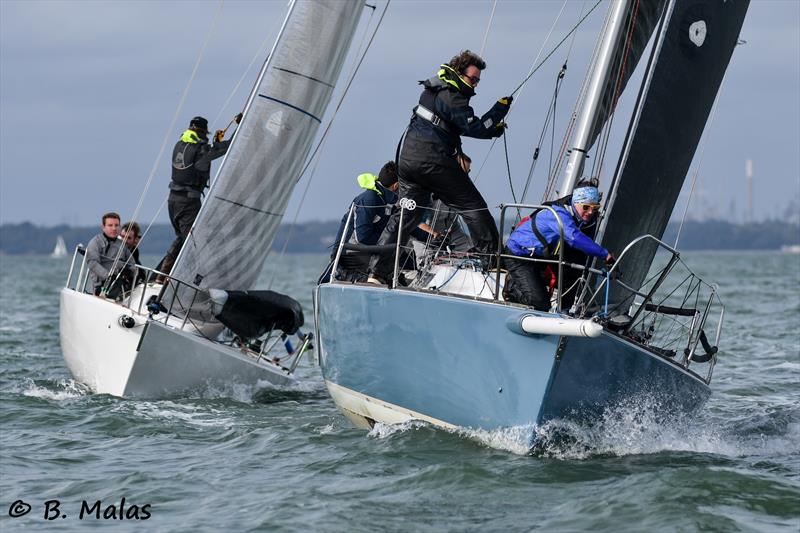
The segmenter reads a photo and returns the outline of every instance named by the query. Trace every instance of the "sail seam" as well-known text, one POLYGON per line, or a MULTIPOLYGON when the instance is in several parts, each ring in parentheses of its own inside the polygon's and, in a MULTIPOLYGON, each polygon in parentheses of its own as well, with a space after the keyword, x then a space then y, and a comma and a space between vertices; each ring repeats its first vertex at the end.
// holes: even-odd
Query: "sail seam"
POLYGON ((283 215, 264 210, 244 204, 228 199, 215 195, 214 198, 218 200, 232 204, 241 207, 245 208, 264 214, 272 216, 277 216, 279 217, 283 215))
POLYGON ((291 74, 305 78, 316 82, 331 88, 334 88, 334 85, 332 84, 311 76, 294 71, 280 67, 273 67, 274 70, 277 70, 291 74))
POLYGON ((309 112, 301 108, 279 99, 262 94, 259 93, 258 96, 281 104, 298 111, 310 117, 316 121, 321 124, 321 120, 316 116, 309 112))

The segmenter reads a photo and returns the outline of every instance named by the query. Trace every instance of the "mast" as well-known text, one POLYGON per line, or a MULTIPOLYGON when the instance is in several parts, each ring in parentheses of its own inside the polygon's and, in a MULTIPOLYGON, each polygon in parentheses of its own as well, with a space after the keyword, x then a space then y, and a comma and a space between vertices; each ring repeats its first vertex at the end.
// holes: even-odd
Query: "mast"
POLYGON ((556 191, 556 197, 563 196, 570 193, 578 179, 582 176, 587 153, 596 138, 595 125, 600 112, 608 78, 612 75, 616 56, 616 48, 621 39, 630 5, 630 0, 613 0, 610 5, 595 61, 591 69, 591 78, 578 115, 570 153, 564 176, 560 186, 556 191))

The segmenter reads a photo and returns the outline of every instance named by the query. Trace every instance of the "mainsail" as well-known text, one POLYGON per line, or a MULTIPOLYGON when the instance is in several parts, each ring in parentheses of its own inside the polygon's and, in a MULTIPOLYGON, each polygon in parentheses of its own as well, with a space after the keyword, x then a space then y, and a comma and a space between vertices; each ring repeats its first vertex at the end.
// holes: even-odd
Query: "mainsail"
POLYGON ((644 52, 656 25, 663 12, 666 0, 615 0, 611 4, 596 46, 590 69, 576 106, 578 118, 572 140, 571 151, 562 183, 557 191, 548 190, 545 194, 553 199, 570 193, 576 181, 582 175, 586 154, 594 144, 607 121, 613 114, 618 100, 644 52))
POLYGON ((253 286, 261 270, 324 113, 329 102, 356 28, 364 3, 359 1, 321 0, 295 0, 290 7, 281 35, 263 68, 246 107, 243 119, 191 231, 172 270, 172 276, 201 286, 245 291, 253 286))
MULTIPOLYGON (((603 246, 618 253, 634 238, 648 233, 660 239, 663 234, 681 189, 738 38, 750 0, 674 0, 666 13, 668 18, 653 50, 654 58, 649 64, 607 201, 607 213, 601 228, 603 246)), ((655 246, 646 245, 635 249, 627 255, 623 270, 623 281, 634 288, 640 288, 656 252, 655 246)))

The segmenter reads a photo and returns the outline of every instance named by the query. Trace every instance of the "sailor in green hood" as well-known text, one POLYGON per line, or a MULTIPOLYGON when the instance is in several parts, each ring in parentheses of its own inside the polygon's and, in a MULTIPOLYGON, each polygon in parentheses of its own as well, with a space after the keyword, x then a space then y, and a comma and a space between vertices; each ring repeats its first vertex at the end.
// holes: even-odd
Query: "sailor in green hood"
MULTIPOLYGON (((500 98, 489 111, 481 117, 476 116, 469 103, 481 78, 481 73, 486 67, 485 61, 471 51, 465 50, 440 67, 435 77, 419 82, 424 87, 418 104, 415 108, 400 151, 398 165, 400 189, 399 197, 414 200, 419 205, 427 205, 430 193, 461 214, 475 244, 475 250, 485 258, 494 251, 498 240, 498 230, 485 201, 469 177, 460 166, 458 156, 462 153, 461 136, 488 139, 503 135, 505 124, 503 120, 509 110, 512 97, 500 98)), ((392 255, 373 256, 370 271, 372 278, 383 283, 391 277, 394 261, 392 255)), ((402 230, 399 237, 401 245, 405 245, 410 233, 419 223, 423 210, 418 209, 404 213, 402 230)), ((378 243, 382 245, 394 244, 398 241, 399 211, 389 221, 378 243)))

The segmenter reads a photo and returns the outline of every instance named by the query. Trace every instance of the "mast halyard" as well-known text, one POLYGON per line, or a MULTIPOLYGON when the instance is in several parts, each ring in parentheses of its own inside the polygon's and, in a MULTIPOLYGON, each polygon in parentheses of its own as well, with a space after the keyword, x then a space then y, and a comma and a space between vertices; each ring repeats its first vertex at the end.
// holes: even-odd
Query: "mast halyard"
POLYGON ((629 0, 614 0, 610 6, 598 52, 591 70, 591 77, 578 114, 569 158, 561 185, 556 189, 554 199, 567 194, 572 191, 574 185, 582 175, 587 154, 596 137, 592 132, 596 131, 595 124, 602 108, 602 103, 609 76, 613 74, 613 67, 616 54, 615 48, 625 27, 629 5, 629 0))

